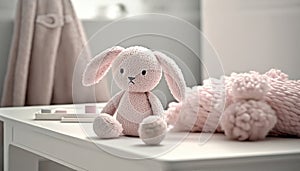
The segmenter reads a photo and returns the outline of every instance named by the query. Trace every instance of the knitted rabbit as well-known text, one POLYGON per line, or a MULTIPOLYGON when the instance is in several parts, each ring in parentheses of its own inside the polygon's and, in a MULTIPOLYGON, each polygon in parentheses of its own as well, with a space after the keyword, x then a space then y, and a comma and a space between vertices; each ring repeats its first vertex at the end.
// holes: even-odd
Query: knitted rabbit
POLYGON ((163 112, 163 108, 161 102, 154 94, 150 92, 159 82, 162 76, 162 71, 172 94, 176 100, 181 101, 184 99, 186 85, 181 71, 175 62, 164 54, 157 51, 152 51, 146 48, 138 46, 131 47, 124 49, 123 47, 115 46, 104 51, 92 59, 87 66, 83 76, 83 84, 87 86, 95 84, 104 77, 110 68, 112 68, 113 77, 116 83, 122 90, 109 100, 107 104, 103 109, 99 117, 95 119, 93 124, 94 132, 101 138, 116 138, 123 134, 131 136, 138 136, 147 144, 159 144, 165 137, 167 126, 163 112))

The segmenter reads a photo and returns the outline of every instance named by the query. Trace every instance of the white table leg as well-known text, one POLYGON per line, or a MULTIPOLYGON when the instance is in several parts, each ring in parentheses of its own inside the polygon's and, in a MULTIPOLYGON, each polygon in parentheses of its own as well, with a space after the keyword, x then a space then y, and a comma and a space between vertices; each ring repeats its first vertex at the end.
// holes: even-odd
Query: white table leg
POLYGON ((11 125, 10 125, 5 122, 3 124, 3 135, 4 133, 3 140, 3 156, 4 160, 3 158, 4 171, 9 171, 9 145, 10 145, 12 141, 13 132, 12 128, 13 129, 11 125))
POLYGON ((38 171, 39 167, 39 161, 40 157, 24 150, 19 148, 12 145, 11 145, 13 141, 13 126, 6 122, 4 122, 3 131, 4 135, 3 140, 3 145, 4 171, 19 171, 23 170, 34 171, 38 171))
POLYGON ((39 169, 39 161, 40 157, 27 151, 17 147, 11 145, 9 151, 10 156, 9 157, 9 171, 38 171, 39 169))

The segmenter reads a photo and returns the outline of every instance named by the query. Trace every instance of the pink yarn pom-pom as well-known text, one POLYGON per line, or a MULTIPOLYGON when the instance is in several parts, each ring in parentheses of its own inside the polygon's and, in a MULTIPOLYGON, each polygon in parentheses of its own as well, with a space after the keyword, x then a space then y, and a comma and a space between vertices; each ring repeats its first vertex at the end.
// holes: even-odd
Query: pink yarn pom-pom
POLYGON ((287 81, 288 79, 288 75, 284 73, 279 70, 273 69, 269 70, 266 74, 265 72, 265 75, 272 79, 274 79, 280 81, 287 81))
POLYGON ((269 105, 262 101, 248 100, 243 100, 232 104, 227 108, 222 116, 221 122, 221 126, 225 133, 225 135, 232 139, 241 140, 257 140, 264 139, 268 133, 274 126, 276 122, 277 118, 273 109, 269 105))
POLYGON ((236 100, 246 99, 250 99, 261 100, 269 90, 268 77, 252 71, 253 72, 247 73, 235 74, 231 76, 232 84, 232 94, 236 100))

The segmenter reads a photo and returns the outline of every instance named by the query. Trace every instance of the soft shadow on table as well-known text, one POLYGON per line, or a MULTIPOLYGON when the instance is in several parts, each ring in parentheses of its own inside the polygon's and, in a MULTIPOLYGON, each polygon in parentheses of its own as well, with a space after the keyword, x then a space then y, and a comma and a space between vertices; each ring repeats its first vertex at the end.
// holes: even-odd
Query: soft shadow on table
POLYGON ((160 147, 165 146, 163 144, 153 145, 149 145, 145 144, 142 142, 139 144, 134 144, 131 146, 136 147, 143 147, 141 148, 146 147, 160 147))
POLYGON ((87 139, 94 140, 100 141, 98 140, 105 141, 119 140, 123 139, 121 137, 117 138, 100 138, 96 136, 87 136, 87 139))
POLYGON ((138 137, 126 136, 122 136, 115 138, 110 138, 104 139, 106 138, 100 138, 96 136, 87 136, 87 139, 94 140, 101 140, 106 141, 119 140, 123 140, 125 138, 130 138, 138 140, 140 139, 138 137))
POLYGON ((106 139, 102 139, 96 136, 87 136, 87 139, 94 140, 104 140, 106 139))
MULTIPOLYGON (((102 139, 96 136, 89 136, 91 137, 86 137, 91 140, 95 140, 100 141, 98 140, 105 141, 113 141, 111 140, 119 141, 117 140, 121 141, 122 139, 122 137, 125 138, 125 137, 128 138, 126 137, 132 138, 138 140, 140 139, 137 137, 128 136, 124 136, 119 137, 119 138, 106 139, 102 139)), ((155 145, 148 145, 143 143, 141 139, 140 142, 135 144, 133 144, 130 146, 137 147, 160 147, 164 146, 163 144, 155 145)))

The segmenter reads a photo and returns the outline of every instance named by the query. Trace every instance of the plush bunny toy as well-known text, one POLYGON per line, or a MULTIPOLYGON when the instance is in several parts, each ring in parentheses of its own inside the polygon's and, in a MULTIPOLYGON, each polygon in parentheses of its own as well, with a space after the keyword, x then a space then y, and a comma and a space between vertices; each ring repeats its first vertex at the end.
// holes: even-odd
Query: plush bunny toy
POLYGON ((95 134, 101 138, 116 138, 123 134, 131 136, 138 136, 147 144, 153 145, 158 144, 164 139, 167 130, 167 126, 163 112, 163 108, 161 102, 154 94, 150 92, 159 82, 162 76, 162 71, 164 71, 164 75, 171 92, 177 101, 182 101, 184 98, 186 85, 181 71, 174 61, 161 52, 155 51, 154 52, 146 48, 139 46, 125 48, 117 46, 107 49, 92 59, 87 66, 83 76, 83 84, 87 86, 95 84, 104 77, 110 68, 112 67, 113 78, 118 86, 122 90, 109 100, 107 104, 103 109, 99 117, 94 120, 93 127, 95 134))

